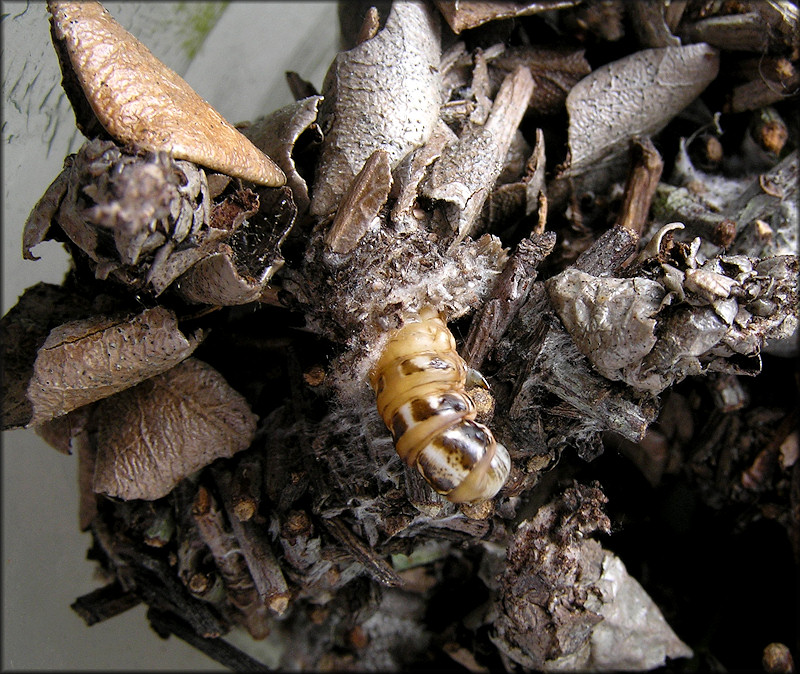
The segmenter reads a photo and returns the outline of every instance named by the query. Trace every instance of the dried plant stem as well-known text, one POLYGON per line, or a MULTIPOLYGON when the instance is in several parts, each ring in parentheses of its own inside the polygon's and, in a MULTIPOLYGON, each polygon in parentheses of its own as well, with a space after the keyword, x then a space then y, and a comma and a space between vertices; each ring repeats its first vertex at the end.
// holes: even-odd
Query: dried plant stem
POLYGON ((525 302, 537 276, 536 268, 555 246, 556 238, 554 233, 550 232, 539 235, 534 234, 520 242, 498 278, 490 296, 477 312, 462 350, 462 356, 470 367, 478 369, 499 338, 503 335, 518 311, 525 302))
POLYGON ((350 552, 353 557, 362 564, 373 579, 385 586, 394 587, 402 584, 401 579, 387 562, 368 547, 343 523, 333 519, 322 520, 328 532, 350 552))
POLYGON ((631 229, 641 236, 663 169, 663 162, 657 150, 649 138, 635 138, 632 142, 632 161, 627 180, 621 211, 615 225, 631 229))
POLYGON ((202 537, 208 546, 223 579, 230 602, 241 612, 243 624, 255 639, 265 638, 269 633, 267 608, 257 590, 234 535, 225 525, 223 515, 211 493, 204 487, 200 485, 192 507, 192 515, 202 537))
POLYGON ((255 454, 249 454, 238 461, 232 475, 232 499, 235 516, 241 521, 247 521, 253 518, 258 511, 261 500, 262 464, 259 456, 255 454))
POLYGON ((172 634, 234 671, 250 672, 257 671, 270 671, 269 667, 249 656, 223 639, 217 637, 205 638, 198 636, 189 624, 182 620, 172 613, 150 608, 146 616, 154 630, 164 638, 172 634))
POLYGON ((214 467, 212 473, 221 495, 235 537, 239 544, 256 587, 269 608, 278 615, 282 614, 288 606, 290 592, 280 567, 269 544, 257 526, 251 521, 242 522, 235 516, 235 506, 230 473, 214 467))
POLYGON ((89 626, 116 616, 136 606, 141 602, 141 598, 135 593, 129 590, 125 590, 118 581, 114 581, 77 598, 70 606, 85 622, 89 626))

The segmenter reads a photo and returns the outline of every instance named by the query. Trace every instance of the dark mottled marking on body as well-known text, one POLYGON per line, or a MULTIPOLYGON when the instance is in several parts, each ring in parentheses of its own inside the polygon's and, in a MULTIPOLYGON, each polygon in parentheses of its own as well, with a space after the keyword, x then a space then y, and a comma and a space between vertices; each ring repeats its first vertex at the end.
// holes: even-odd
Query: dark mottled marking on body
POLYGON ((489 444, 490 439, 482 428, 470 420, 464 420, 458 424, 445 430, 436 437, 435 441, 442 450, 460 457, 462 466, 469 469, 480 460, 489 444))
POLYGON ((395 442, 409 429, 401 411, 399 411, 392 417, 390 428, 395 442))
POLYGON ((430 398, 418 398, 410 401, 411 418, 415 422, 421 422, 426 420, 437 414, 438 410, 430 404, 430 398))

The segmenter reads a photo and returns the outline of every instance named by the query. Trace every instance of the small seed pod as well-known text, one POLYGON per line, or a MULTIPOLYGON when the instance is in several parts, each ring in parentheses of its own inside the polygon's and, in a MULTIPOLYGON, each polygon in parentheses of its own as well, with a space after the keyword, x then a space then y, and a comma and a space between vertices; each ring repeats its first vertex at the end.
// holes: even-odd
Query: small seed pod
POLYGON ((457 354, 455 340, 444 322, 431 308, 425 308, 416 319, 406 324, 391 336, 378 362, 370 374, 371 384, 377 395, 378 410, 393 436, 397 452, 407 465, 416 467, 428 483, 439 493, 452 502, 474 502, 493 498, 507 480, 511 460, 505 447, 496 441, 490 429, 474 420, 476 415, 475 404, 465 391, 468 369, 465 361, 457 354))

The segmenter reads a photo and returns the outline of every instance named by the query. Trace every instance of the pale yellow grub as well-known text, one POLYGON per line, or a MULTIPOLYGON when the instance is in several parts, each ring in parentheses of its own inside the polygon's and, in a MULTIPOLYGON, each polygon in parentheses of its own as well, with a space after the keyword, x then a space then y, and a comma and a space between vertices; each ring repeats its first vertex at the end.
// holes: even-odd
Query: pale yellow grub
POLYGON ((394 437, 396 451, 407 465, 416 467, 432 488, 454 503, 476 503, 493 498, 506 482, 510 469, 510 457, 505 447, 497 442, 489 428, 474 421, 477 412, 474 402, 466 392, 467 366, 456 350, 456 343, 444 320, 430 307, 425 307, 391 336, 370 375, 370 382, 376 393, 378 411, 394 437))
POLYGON ((63 42, 74 71, 96 116, 105 129, 120 143, 131 144, 150 151, 167 151, 175 158, 188 160, 222 173, 260 184, 277 187, 285 184, 285 176, 279 167, 230 124, 189 86, 180 76, 160 61, 138 40, 118 24, 99 2, 68 2, 50 1, 47 8, 51 12, 54 38, 63 42))

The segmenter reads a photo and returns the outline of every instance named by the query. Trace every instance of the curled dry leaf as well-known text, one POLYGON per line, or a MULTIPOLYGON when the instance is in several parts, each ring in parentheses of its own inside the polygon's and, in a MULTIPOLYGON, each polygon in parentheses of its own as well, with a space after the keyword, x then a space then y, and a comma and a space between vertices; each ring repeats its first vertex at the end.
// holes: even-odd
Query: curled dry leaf
POLYGON ((666 292, 659 283, 643 278, 624 279, 611 277, 595 277, 574 268, 570 268, 546 282, 551 299, 565 325, 583 354, 587 355, 600 373, 612 380, 621 379, 620 370, 632 364, 639 364, 657 342, 654 333, 656 325, 655 315, 666 292))
POLYGON ((287 177, 287 185, 291 188, 298 213, 302 217, 307 210, 310 202, 306 180, 298 173, 293 154, 298 138, 307 130, 314 129, 320 133, 316 123, 319 104, 323 100, 322 96, 312 95, 282 108, 248 125, 238 127, 259 149, 274 158, 287 177))
POLYGON ((438 22, 430 7, 422 2, 394 2, 385 26, 376 36, 346 52, 339 53, 327 74, 323 92, 325 97, 320 112, 320 121, 325 137, 313 184, 310 211, 315 216, 325 216, 335 211, 342 195, 368 158, 378 149, 387 151, 392 169, 410 151, 426 142, 438 118, 440 102, 438 68, 440 57, 438 22))
POLYGON ((669 259, 659 255, 646 275, 625 279, 593 276, 570 268, 545 282, 553 305, 580 350, 603 376, 613 380, 621 380, 638 390, 657 393, 688 376, 713 371, 756 375, 761 368, 759 354, 766 341, 790 338, 798 324, 798 285, 795 276, 798 263, 796 255, 757 260, 740 255, 720 256, 705 260, 697 253, 701 240, 695 239, 691 245, 679 244, 669 259))
POLYGON ((440 157, 443 150, 449 144, 457 142, 458 138, 452 130, 440 118, 425 145, 406 156, 395 169, 392 192, 397 198, 391 213, 391 221, 394 227, 401 231, 413 230, 420 226, 420 220, 424 217, 417 211, 417 200, 420 183, 425 179, 430 165, 440 157))
POLYGON ((575 176, 590 170, 596 170, 628 150, 630 139, 636 136, 652 135, 660 130, 679 112, 698 96, 716 76, 719 68, 718 52, 704 43, 683 47, 672 47, 640 51, 599 68, 575 85, 567 97, 567 107, 570 117, 568 134, 571 159, 566 175, 575 176))
MULTIPOLYGON (((295 221, 297 210, 289 187, 262 191, 258 202, 258 212, 246 205, 237 206, 235 200, 222 203, 228 207, 248 208, 236 214, 235 219, 241 219, 241 223, 228 239, 217 244, 216 249, 186 271, 174 284, 176 294, 189 302, 226 306, 244 304, 258 300, 267 287, 268 281, 285 264, 280 252, 280 247, 295 221)), ((229 214, 223 217, 225 221, 231 221, 229 214)))
MULTIPOLYGON (((87 298, 76 295, 61 287, 40 282, 25 291, 16 304, 0 320, 0 365, 2 369, 2 430, 26 426, 34 415, 33 404, 26 394, 30 382, 33 376, 33 367, 39 349, 45 342, 51 330, 63 323, 92 315, 92 304, 87 298)), ((62 451, 65 444, 59 444, 62 451)))
POLYGON ((285 177, 280 169, 195 92, 182 78, 156 58, 142 43, 120 26, 98 2, 66 2, 50 1, 47 6, 51 14, 54 39, 62 42, 78 80, 99 122, 117 141, 151 151, 164 151, 179 159, 186 159, 229 175, 265 185, 278 186, 285 184, 285 177))
POLYGON ((454 33, 459 34, 464 30, 476 27, 493 20, 506 19, 534 14, 541 12, 573 6, 579 3, 579 0, 541 0, 533 2, 486 1, 476 0, 436 0, 436 6, 443 15, 454 33))
MULTIPOLYGON (((536 138, 536 145, 524 162, 524 174, 518 177, 508 172, 509 164, 498 179, 487 199, 480 214, 478 230, 486 229, 493 231, 514 227, 524 219, 536 212, 538 217, 538 222, 535 231, 544 232, 547 210, 547 201, 545 191, 545 160, 543 136, 541 129, 537 129, 536 138), (503 180, 508 177, 509 181, 503 180)), ((518 131, 514 138, 521 138, 518 131)))
POLYGON ((44 343, 38 351, 26 395, 33 407, 32 416, 26 425, 36 425, 90 403, 114 394, 173 367, 192 353, 201 340, 200 332, 187 338, 178 328, 175 313, 163 307, 156 307, 133 316, 128 315, 115 317, 99 315, 65 323, 51 330, 44 343))
MULTIPOLYGON (((504 353, 505 364, 497 376, 498 380, 508 383, 511 394, 506 400, 502 388, 498 388, 498 408, 508 408, 512 428, 535 429, 547 425, 547 446, 554 446, 562 442, 575 442, 578 455, 588 461, 602 453, 602 446, 590 439, 599 430, 611 430, 631 440, 640 440, 657 414, 657 406, 639 396, 632 399, 630 392, 597 373, 580 353, 573 339, 554 315, 544 283, 534 283, 529 296, 496 349, 504 353), (553 395, 563 403, 552 408, 539 402, 545 395, 553 395)), ((581 271, 599 276, 612 275, 635 250, 639 236, 626 228, 612 227, 578 258, 574 266, 581 271)), ((519 441, 523 446, 532 444, 527 431, 520 434, 519 441)), ((538 450, 537 454, 547 455, 547 450, 538 450)))
POLYGON ((127 500, 134 499, 154 500, 165 496, 184 478, 221 457, 228 457, 248 447, 255 432, 257 419, 242 396, 232 389, 216 370, 191 357, 169 370, 98 404, 95 413, 97 428, 97 454, 94 478, 94 491, 127 500))

